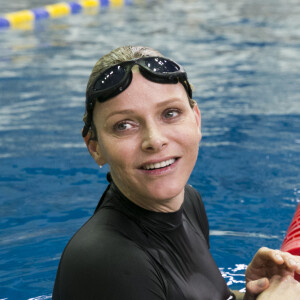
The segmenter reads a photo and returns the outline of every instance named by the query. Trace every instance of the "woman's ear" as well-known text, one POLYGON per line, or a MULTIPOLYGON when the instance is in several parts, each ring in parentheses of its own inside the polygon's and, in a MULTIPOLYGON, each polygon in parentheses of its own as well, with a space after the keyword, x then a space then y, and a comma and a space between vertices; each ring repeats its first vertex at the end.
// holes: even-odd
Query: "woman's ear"
POLYGON ((91 131, 89 131, 87 135, 84 137, 83 138, 85 143, 87 147, 89 152, 99 166, 103 166, 106 162, 105 158, 103 157, 102 152, 100 148, 99 144, 97 140, 91 139, 91 131))
POLYGON ((201 113, 198 107, 197 103, 195 103, 193 107, 193 110, 196 122, 199 132, 199 138, 200 136, 199 143, 202 137, 201 128, 201 113))

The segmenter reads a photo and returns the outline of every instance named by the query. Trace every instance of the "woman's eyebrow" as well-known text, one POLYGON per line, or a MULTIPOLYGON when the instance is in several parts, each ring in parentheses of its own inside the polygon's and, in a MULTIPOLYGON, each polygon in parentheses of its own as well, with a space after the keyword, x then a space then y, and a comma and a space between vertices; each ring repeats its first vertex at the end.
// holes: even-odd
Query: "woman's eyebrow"
POLYGON ((182 103, 183 100, 180 98, 175 97, 175 98, 168 99, 157 104, 158 107, 160 107, 175 103, 180 103, 178 102, 182 103))
POLYGON ((106 116, 106 120, 107 119, 114 115, 121 114, 133 114, 134 112, 134 110, 129 109, 126 109, 122 110, 114 111, 110 113, 106 116))
MULTIPOLYGON (((107 119, 115 115, 122 114, 120 115, 130 114, 134 114, 135 112, 135 110, 131 109, 122 109, 124 110, 120 110, 114 111, 110 113, 106 116, 106 120, 107 119)), ((164 101, 158 102, 156 106, 160 108, 161 107, 163 107, 173 103, 175 104, 176 103, 182 102, 182 99, 180 98, 172 98, 164 101)))

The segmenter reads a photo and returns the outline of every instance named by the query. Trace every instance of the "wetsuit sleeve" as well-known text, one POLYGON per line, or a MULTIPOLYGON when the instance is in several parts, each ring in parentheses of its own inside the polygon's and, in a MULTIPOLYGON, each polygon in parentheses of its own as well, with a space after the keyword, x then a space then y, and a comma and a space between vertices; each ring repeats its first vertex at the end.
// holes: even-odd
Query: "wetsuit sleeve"
POLYGON ((159 272, 155 267, 145 252, 140 249, 131 241, 106 229, 96 232, 101 236, 100 240, 105 241, 105 244, 99 244, 96 237, 84 238, 84 233, 75 236, 66 248, 61 260, 53 292, 53 300, 95 300, 100 299, 121 300, 159 300, 166 299, 166 294, 164 282, 159 272))

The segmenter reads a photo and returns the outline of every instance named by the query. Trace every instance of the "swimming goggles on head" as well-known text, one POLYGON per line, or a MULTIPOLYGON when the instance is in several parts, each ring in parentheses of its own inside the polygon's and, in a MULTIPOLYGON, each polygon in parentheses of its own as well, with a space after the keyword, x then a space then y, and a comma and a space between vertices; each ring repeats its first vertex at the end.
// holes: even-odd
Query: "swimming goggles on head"
POLYGON ((168 58, 156 56, 158 57, 144 57, 120 63, 113 66, 101 73, 95 78, 87 92, 86 97, 86 107, 87 117, 85 125, 83 129, 82 135, 86 136, 91 125, 92 119, 92 113, 96 100, 100 102, 104 102, 111 98, 116 96, 125 90, 130 84, 132 80, 132 69, 134 65, 138 65, 140 73, 147 79, 153 82, 160 83, 171 83, 175 84, 179 82, 183 85, 189 97, 192 98, 192 91, 189 83, 187 79, 187 75, 183 67, 168 58))

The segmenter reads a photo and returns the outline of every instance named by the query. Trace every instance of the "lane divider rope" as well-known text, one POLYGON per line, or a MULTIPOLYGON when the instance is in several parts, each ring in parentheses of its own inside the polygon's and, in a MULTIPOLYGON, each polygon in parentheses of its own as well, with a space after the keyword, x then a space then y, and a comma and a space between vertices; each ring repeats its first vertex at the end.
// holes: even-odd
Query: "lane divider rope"
POLYGON ((87 9, 94 7, 107 7, 111 6, 113 7, 117 7, 125 5, 129 5, 133 3, 133 0, 78 0, 80 1, 62 2, 58 3, 39 8, 34 9, 30 10, 23 10, 5 14, 2 18, 0 15, 0 28, 13 28, 17 27, 22 23, 31 23, 42 19, 57 18, 68 15, 80 13, 82 10, 87 9))

